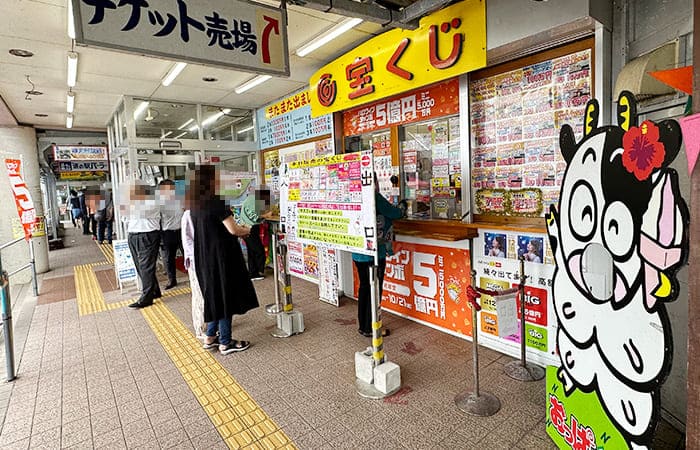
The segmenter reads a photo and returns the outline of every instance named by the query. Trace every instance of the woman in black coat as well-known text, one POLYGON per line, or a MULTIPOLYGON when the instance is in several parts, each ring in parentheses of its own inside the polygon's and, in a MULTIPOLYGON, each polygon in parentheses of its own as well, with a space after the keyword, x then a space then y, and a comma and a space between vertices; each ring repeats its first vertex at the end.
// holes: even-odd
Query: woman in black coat
POLYGON ((201 166, 194 171, 194 177, 190 181, 190 188, 188 192, 188 201, 195 234, 194 241, 195 267, 204 299, 204 320, 208 324, 203 348, 219 348, 221 355, 245 350, 250 346, 250 342, 231 339, 232 316, 243 314, 259 305, 254 287, 248 276, 248 272, 238 239, 249 234, 250 229, 239 225, 234 221, 230 207, 218 196, 219 176, 218 170, 213 166, 201 166))

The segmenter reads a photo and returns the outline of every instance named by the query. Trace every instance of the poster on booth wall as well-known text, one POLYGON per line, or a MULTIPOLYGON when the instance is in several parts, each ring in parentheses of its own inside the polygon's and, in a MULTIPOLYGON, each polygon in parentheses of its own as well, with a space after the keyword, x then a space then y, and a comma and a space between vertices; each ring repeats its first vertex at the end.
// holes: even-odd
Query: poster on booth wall
POLYGON ((410 237, 401 237, 393 243, 394 255, 387 258, 382 299, 382 307, 386 310, 426 323, 455 335, 471 336, 473 325, 471 311, 464 294, 465 290, 470 283, 469 251, 466 243, 455 243, 450 247, 444 247, 441 241, 432 241, 435 245, 414 242, 410 237))
MULTIPOLYGON (((480 229, 479 237, 474 240, 474 269, 477 273, 476 282, 479 287, 491 290, 503 290, 518 286, 520 281, 520 256, 525 257, 525 342, 528 360, 543 365, 550 364, 557 360, 556 353, 556 319, 552 304, 552 283, 554 267, 551 263, 548 241, 545 234, 480 229)), ((498 307, 494 298, 484 294, 479 301, 483 310, 479 313, 480 341, 483 345, 515 357, 520 355, 521 334, 520 299, 519 293, 514 301, 517 308, 517 328, 513 334, 506 334, 500 329, 498 307)))
POLYGON ((372 155, 369 151, 328 156, 282 164, 280 173, 281 215, 281 222, 288 236, 304 244, 316 245, 323 243, 333 248, 370 255, 376 254, 376 226, 372 155))

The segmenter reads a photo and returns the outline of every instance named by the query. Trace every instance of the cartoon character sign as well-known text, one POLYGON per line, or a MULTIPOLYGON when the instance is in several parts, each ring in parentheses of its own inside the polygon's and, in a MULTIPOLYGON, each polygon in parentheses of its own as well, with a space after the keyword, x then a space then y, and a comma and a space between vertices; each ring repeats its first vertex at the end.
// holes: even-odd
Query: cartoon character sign
POLYGON ((599 108, 597 100, 587 103, 583 140, 576 144, 572 128, 565 124, 560 131, 560 148, 567 165, 562 185, 558 208, 551 207, 547 220, 548 232, 556 264, 553 287, 553 299, 559 326, 557 342, 561 365, 557 374, 567 396, 577 389, 589 395, 596 395, 608 418, 632 448, 649 446, 658 417, 660 407, 659 390, 671 368, 672 334, 665 303, 677 299, 679 287, 675 272, 688 260, 688 209, 679 192, 677 172, 667 166, 676 158, 681 146, 681 129, 675 120, 666 120, 657 124, 650 121, 637 125, 635 100, 631 93, 623 91, 618 101, 617 126, 598 126, 599 108))

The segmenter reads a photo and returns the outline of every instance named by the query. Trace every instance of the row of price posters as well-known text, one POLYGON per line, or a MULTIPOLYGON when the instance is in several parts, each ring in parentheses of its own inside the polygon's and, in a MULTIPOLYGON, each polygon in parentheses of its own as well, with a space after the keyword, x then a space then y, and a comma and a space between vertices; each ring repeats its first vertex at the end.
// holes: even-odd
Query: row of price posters
MULTIPOLYGON (((571 125, 578 141, 582 138, 585 106, 592 94, 591 49, 577 52, 486 78, 476 80, 470 83, 471 108, 472 164, 472 189, 477 195, 480 190, 529 188, 541 190, 545 212, 548 204, 556 204, 566 165, 558 149, 559 131, 564 124, 571 125)), ((477 213, 488 214, 503 214, 503 211, 489 210, 487 204, 477 205, 477 213)), ((527 211, 511 211, 516 215, 527 211)))

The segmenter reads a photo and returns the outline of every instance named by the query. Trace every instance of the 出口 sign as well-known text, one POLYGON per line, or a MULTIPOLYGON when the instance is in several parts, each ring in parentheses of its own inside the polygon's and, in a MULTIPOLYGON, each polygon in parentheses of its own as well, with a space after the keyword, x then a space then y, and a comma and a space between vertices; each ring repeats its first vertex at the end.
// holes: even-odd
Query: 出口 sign
POLYGON ((347 109, 451 78, 486 66, 486 35, 485 2, 476 0, 464 0, 421 19, 419 28, 412 31, 394 29, 375 37, 318 70, 310 79, 311 104, 313 117, 347 109))
POLYGON ((76 41, 82 44, 93 45, 127 51, 139 54, 153 55, 211 65, 225 66, 257 73, 267 73, 277 75, 289 75, 289 63, 285 17, 279 8, 241 0, 223 2, 212 0, 162 0, 136 1, 98 0, 72 0, 75 19, 76 41))

